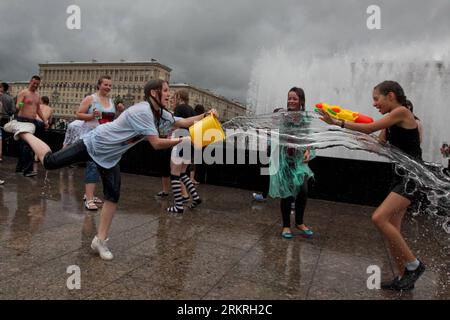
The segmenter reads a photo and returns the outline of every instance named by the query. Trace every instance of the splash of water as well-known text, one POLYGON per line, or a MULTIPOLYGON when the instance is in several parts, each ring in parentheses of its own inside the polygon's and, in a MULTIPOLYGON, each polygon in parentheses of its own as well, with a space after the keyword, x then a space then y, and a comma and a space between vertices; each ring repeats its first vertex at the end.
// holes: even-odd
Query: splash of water
POLYGON ((51 181, 48 177, 49 170, 46 170, 42 189, 41 196, 46 199, 51 199, 52 190, 52 186, 51 181))
MULTIPOLYGON (((223 124, 223 128, 238 130, 242 133, 250 131, 263 139, 268 131, 279 139, 279 146, 302 149, 309 147, 316 149, 327 149, 337 147, 343 147, 350 150, 360 150, 378 155, 394 163, 398 174, 404 176, 406 182, 410 180, 414 181, 417 187, 425 197, 418 210, 424 211, 437 219, 440 223, 444 220, 444 230, 449 234, 448 222, 450 218, 450 177, 444 174, 439 166, 428 163, 417 161, 397 148, 389 144, 381 143, 375 136, 327 125, 319 119, 319 114, 306 112, 282 112, 262 115, 258 116, 240 117, 235 118, 223 124), (278 132, 284 121, 292 121, 306 116, 312 120, 307 125, 296 127, 290 127, 278 132)), ((417 190, 407 190, 412 194, 417 190)))
MULTIPOLYGON (((273 108, 286 106, 287 91, 294 86, 300 86, 305 90, 307 105, 322 102, 339 105, 369 115, 376 119, 380 117, 376 109, 372 107, 372 95, 373 87, 384 80, 395 80, 401 84, 407 96, 414 103, 414 112, 420 119, 424 128, 423 154, 426 161, 433 162, 442 162, 439 149, 444 141, 450 139, 450 127, 447 122, 450 117, 450 110, 447 106, 450 99, 450 40, 448 36, 435 42, 421 41, 407 44, 385 43, 382 49, 379 45, 361 47, 326 55, 320 52, 300 51, 290 51, 282 47, 262 51, 256 58, 253 65, 247 98, 247 104, 252 114, 260 115, 272 112, 273 108)), ((349 152, 342 149, 335 149, 331 152, 325 151, 323 155, 347 158, 355 158, 355 152, 349 152)), ((356 153, 361 160, 382 160, 379 158, 370 157, 366 154, 356 153)))

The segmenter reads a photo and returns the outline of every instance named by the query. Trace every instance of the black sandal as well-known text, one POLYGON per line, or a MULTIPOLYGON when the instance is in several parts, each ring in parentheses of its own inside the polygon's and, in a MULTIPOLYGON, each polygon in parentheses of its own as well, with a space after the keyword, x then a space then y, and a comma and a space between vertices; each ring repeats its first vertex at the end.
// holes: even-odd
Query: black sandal
POLYGON ((190 209, 194 209, 195 208, 202 203, 202 201, 199 197, 199 199, 195 200, 194 199, 189 207, 190 209))
POLYGON ((163 198, 164 197, 168 197, 169 195, 170 194, 162 191, 158 193, 157 194, 156 196, 163 198))

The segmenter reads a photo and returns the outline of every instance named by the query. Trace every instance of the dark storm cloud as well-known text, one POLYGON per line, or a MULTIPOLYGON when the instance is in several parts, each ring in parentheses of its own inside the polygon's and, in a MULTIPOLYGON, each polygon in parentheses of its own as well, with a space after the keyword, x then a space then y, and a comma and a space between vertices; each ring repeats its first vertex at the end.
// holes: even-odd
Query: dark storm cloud
POLYGON ((450 32, 450 5, 448 0, 423 1, 419 0, 386 1, 346 0, 337 1, 327 0, 306 1, 292 0, 270 1, 266 0, 240 1, 196 0, 106 1, 100 0, 94 1, 18 1, 0 2, 0 79, 25 80, 39 69, 37 64, 48 61, 87 61, 93 59, 100 61, 116 61, 122 59, 133 61, 154 58, 173 69, 172 82, 188 82, 201 87, 210 89, 231 98, 238 98, 244 102, 253 62, 261 50, 281 46, 293 51, 327 55, 339 50, 349 50, 353 47, 372 43, 380 46, 423 39, 445 38, 450 32), (382 30, 370 31, 366 28, 366 8, 372 4, 380 5, 382 12, 382 30), (75 31, 66 29, 66 8, 72 4, 80 5, 82 12, 82 29, 75 31))

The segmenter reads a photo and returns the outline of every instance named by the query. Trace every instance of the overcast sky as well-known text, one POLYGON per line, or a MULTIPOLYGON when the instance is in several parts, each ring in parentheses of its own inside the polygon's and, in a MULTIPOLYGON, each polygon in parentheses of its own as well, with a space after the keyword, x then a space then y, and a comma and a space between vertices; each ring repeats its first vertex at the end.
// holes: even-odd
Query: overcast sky
POLYGON ((395 43, 406 43, 423 39, 438 41, 448 41, 450 33, 450 0, 389 0, 383 1, 369 0, 250 0, 156 0, 120 1, 62 0, 10 1, 0 0, 0 79, 13 81, 27 80, 38 71, 38 63, 49 61, 87 61, 94 59, 101 61, 116 61, 123 59, 130 61, 155 59, 173 69, 171 77, 172 82, 187 82, 245 102, 253 63, 262 50, 281 46, 292 53, 301 52, 327 56, 336 52, 366 45, 375 45, 386 50, 395 43), (380 5, 382 29, 369 31, 366 26, 367 8, 370 4, 380 5), (81 30, 70 30, 66 29, 67 7, 76 3, 81 9, 81 30))

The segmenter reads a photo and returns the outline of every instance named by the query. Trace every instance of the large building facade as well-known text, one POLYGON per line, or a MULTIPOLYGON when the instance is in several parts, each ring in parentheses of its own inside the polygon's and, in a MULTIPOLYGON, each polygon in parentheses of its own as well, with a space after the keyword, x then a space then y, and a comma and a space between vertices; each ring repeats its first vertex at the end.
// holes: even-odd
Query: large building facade
MULTIPOLYGON (((95 92, 98 79, 105 74, 111 76, 113 85, 111 93, 112 99, 116 101, 120 99, 127 107, 144 99, 143 89, 146 82, 153 79, 160 79, 170 81, 170 74, 172 70, 166 66, 154 61, 146 62, 129 62, 125 61, 108 63, 104 62, 93 61, 89 62, 77 62, 47 63, 39 65, 39 74, 42 80, 39 92, 41 96, 49 96, 50 104, 54 109, 54 118, 75 119, 75 113, 84 97, 95 92)), ((175 94, 178 90, 185 89, 189 92, 191 106, 201 104, 207 109, 216 108, 221 116, 221 120, 225 121, 237 116, 246 115, 246 110, 245 106, 215 94, 210 91, 187 84, 173 84, 171 88, 171 94, 175 94)), ((29 82, 12 82, 10 92, 14 97, 22 90, 27 88, 29 82)))
MULTIPOLYGON (((171 95, 175 94, 182 89, 186 90, 189 94, 189 104, 194 108, 198 103, 204 106, 206 110, 214 108, 219 112, 221 122, 222 121, 226 121, 231 119, 237 116, 242 116, 246 114, 246 110, 245 106, 215 94, 207 90, 198 88, 189 84, 173 84, 170 86, 171 90, 171 95)), ((169 107, 173 110, 174 106, 169 107)))
POLYGON ((9 92, 12 97, 16 97, 19 93, 21 91, 28 88, 29 84, 29 81, 24 82, 22 81, 20 82, 7 82, 9 86, 9 92))
POLYGON ((138 101, 143 99, 143 87, 146 82, 153 79, 160 79, 169 81, 171 69, 166 66, 156 62, 119 62, 109 63, 93 61, 86 63, 79 62, 57 63, 48 63, 39 65, 41 81, 40 94, 50 97, 51 104, 55 109, 55 116, 73 118, 77 109, 84 97, 95 92, 98 79, 103 75, 107 75, 111 76, 113 84, 112 96, 113 100, 120 99, 128 106, 138 101))

